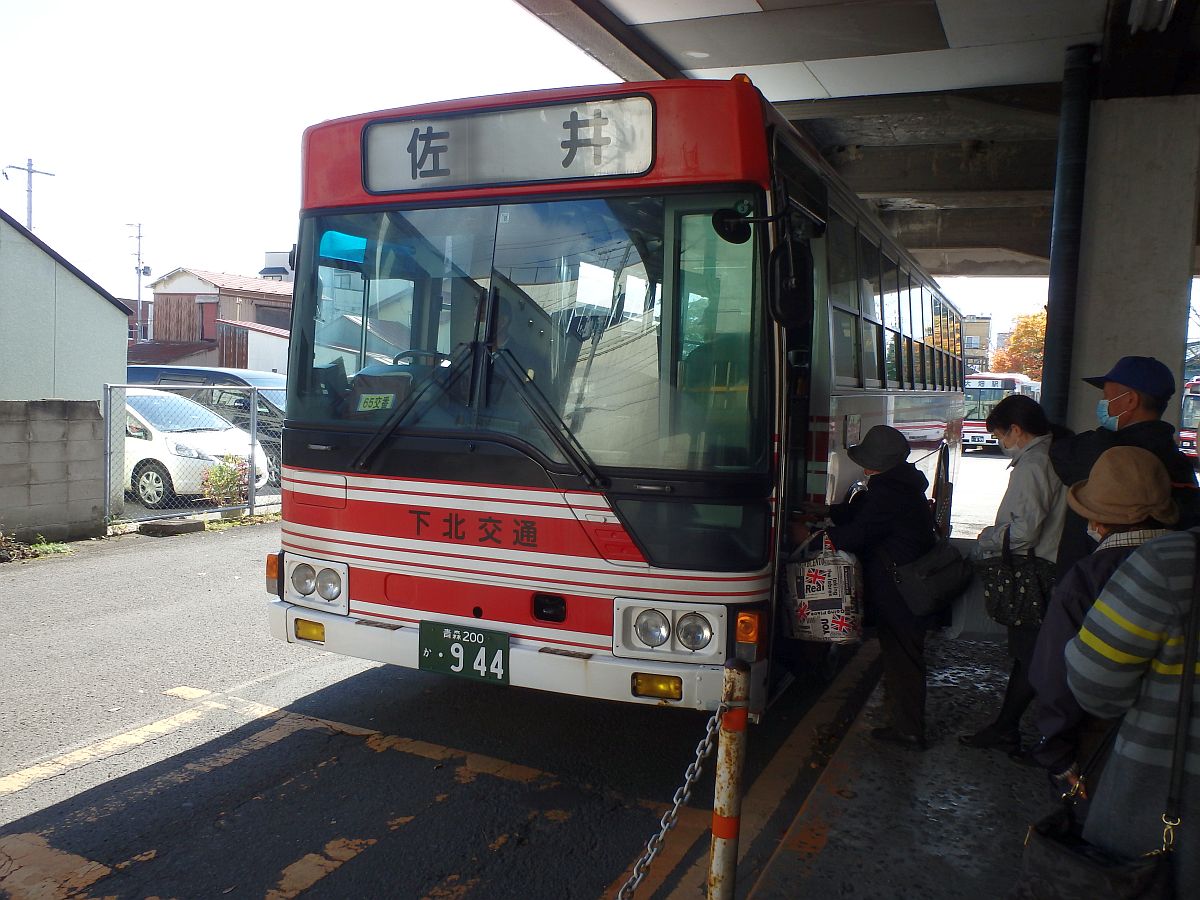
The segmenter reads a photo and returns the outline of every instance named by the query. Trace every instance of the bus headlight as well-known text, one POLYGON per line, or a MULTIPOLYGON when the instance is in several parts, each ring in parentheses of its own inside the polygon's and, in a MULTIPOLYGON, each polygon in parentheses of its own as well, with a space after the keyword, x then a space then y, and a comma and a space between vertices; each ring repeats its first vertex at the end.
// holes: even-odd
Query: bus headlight
POLYGON ((708 646, 712 639, 713 635, 712 627, 706 617, 696 613, 689 613, 679 618, 676 624, 676 637, 682 645, 693 651, 698 651, 708 646))
POLYGON ((319 596, 328 601, 336 600, 342 589, 340 574, 331 568, 323 568, 316 577, 316 590, 319 596))
POLYGON ((669 639, 671 630, 669 621, 663 613, 657 610, 649 609, 641 612, 637 617, 634 624, 634 631, 639 640, 649 647, 658 647, 664 644, 669 639))
POLYGON ((314 568, 306 563, 302 563, 294 568, 291 575, 291 582, 296 591, 304 596, 312 595, 317 585, 317 577, 314 568))

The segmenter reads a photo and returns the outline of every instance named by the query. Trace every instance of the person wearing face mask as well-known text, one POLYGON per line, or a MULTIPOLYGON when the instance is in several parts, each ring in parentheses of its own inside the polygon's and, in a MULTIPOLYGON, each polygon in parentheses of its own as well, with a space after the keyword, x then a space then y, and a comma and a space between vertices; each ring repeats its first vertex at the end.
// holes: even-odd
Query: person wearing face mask
MULTIPOLYGON (((1011 395, 998 402, 984 423, 1010 460, 1009 483, 996 514, 995 523, 979 533, 973 555, 977 560, 1001 555, 1005 534, 1013 555, 1023 555, 1032 550, 1035 555, 1052 563, 1056 558, 1066 510, 1066 487, 1051 466, 1052 427, 1040 405, 1026 395, 1011 395)), ((960 736, 960 742, 969 747, 1003 749, 1025 762, 1020 749, 1020 722, 1034 695, 1029 679, 1029 669, 1038 633, 1037 624, 1008 626, 1008 652, 1013 661, 1001 709, 993 721, 978 731, 960 736)))
POLYGON ((1059 794, 1078 780, 1079 766, 1086 763, 1108 729, 1109 722, 1086 714, 1069 689, 1064 652, 1079 631, 1089 610, 1116 569, 1143 543, 1167 534, 1178 519, 1178 508, 1171 496, 1170 478, 1164 466, 1149 450, 1125 446, 1110 448, 1100 456, 1087 478, 1068 489, 1067 505, 1087 521, 1088 533, 1100 544, 1094 552, 1078 561, 1056 585, 1038 636, 1030 674, 1036 692, 1035 723, 1041 738, 1030 754, 1048 771, 1059 794))
MULTIPOLYGON (((1176 388, 1174 377, 1166 365, 1153 357, 1127 356, 1118 360, 1107 374, 1083 379, 1103 391, 1096 408, 1097 429, 1055 441, 1050 456, 1054 469, 1066 484, 1074 484, 1085 479, 1102 453, 1114 446, 1136 446, 1152 452, 1165 466, 1171 481, 1173 497, 1179 508, 1181 529, 1200 524, 1200 497, 1193 463, 1177 449, 1174 426, 1161 419, 1176 388)), ((1088 536, 1085 519, 1069 509, 1058 551, 1057 575, 1061 576, 1096 547, 1096 541, 1088 536)))

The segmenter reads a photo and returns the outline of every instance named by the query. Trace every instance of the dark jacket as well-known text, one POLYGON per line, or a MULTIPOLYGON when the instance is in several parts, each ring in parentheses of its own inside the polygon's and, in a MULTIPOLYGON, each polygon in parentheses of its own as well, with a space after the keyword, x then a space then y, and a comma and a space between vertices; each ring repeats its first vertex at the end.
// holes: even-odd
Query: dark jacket
MULTIPOLYGON (((1167 422, 1156 420, 1136 423, 1115 431, 1099 429, 1057 439, 1051 445, 1050 458, 1056 472, 1068 487, 1088 477, 1092 467, 1102 453, 1114 446, 1136 446, 1150 451, 1165 464, 1173 486, 1173 496, 1180 508, 1180 519, 1177 527, 1184 530, 1200 523, 1200 493, 1197 489, 1196 472, 1192 462, 1177 449, 1174 426, 1167 422)), ((1068 509, 1057 556, 1057 574, 1061 579, 1075 563, 1093 550, 1097 544, 1086 534, 1087 522, 1072 510, 1068 509)))
POLYGON ((1079 757, 1079 729, 1090 718, 1080 707, 1068 685, 1064 654, 1066 646, 1078 633, 1085 617, 1106 583, 1122 562, 1136 549, 1136 545, 1111 547, 1102 546, 1076 563, 1056 584, 1038 635, 1029 675, 1030 682, 1036 691, 1035 723, 1041 738, 1032 751, 1036 761, 1054 773, 1065 771, 1073 762, 1086 763, 1079 757))
POLYGON ((906 462, 871 477, 867 489, 856 496, 850 503, 833 505, 830 515, 835 524, 826 532, 836 548, 858 555, 863 565, 866 610, 870 617, 895 622, 910 622, 916 619, 908 609, 897 589, 891 574, 891 566, 912 562, 933 548, 936 541, 933 517, 925 492, 928 486, 928 480, 913 464, 906 462))

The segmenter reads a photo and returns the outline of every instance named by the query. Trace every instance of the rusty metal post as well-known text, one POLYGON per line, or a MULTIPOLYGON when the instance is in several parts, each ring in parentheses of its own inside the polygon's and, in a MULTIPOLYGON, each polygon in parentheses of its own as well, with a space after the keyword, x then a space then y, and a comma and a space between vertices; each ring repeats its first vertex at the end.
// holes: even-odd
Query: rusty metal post
POLYGON ((722 715, 718 741, 707 895, 708 900, 731 900, 735 894, 742 794, 742 774, 745 755, 750 679, 750 667, 744 660, 734 659, 725 663, 722 704, 728 708, 722 715))

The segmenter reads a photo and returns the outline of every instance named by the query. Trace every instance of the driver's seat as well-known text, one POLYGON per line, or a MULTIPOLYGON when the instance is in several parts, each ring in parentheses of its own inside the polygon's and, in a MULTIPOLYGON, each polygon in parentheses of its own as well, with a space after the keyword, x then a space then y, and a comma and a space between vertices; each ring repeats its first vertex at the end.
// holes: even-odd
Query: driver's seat
POLYGON ((351 378, 349 393, 343 401, 343 415, 348 418, 361 418, 385 415, 403 403, 412 392, 413 374, 398 366, 371 364, 351 378))

